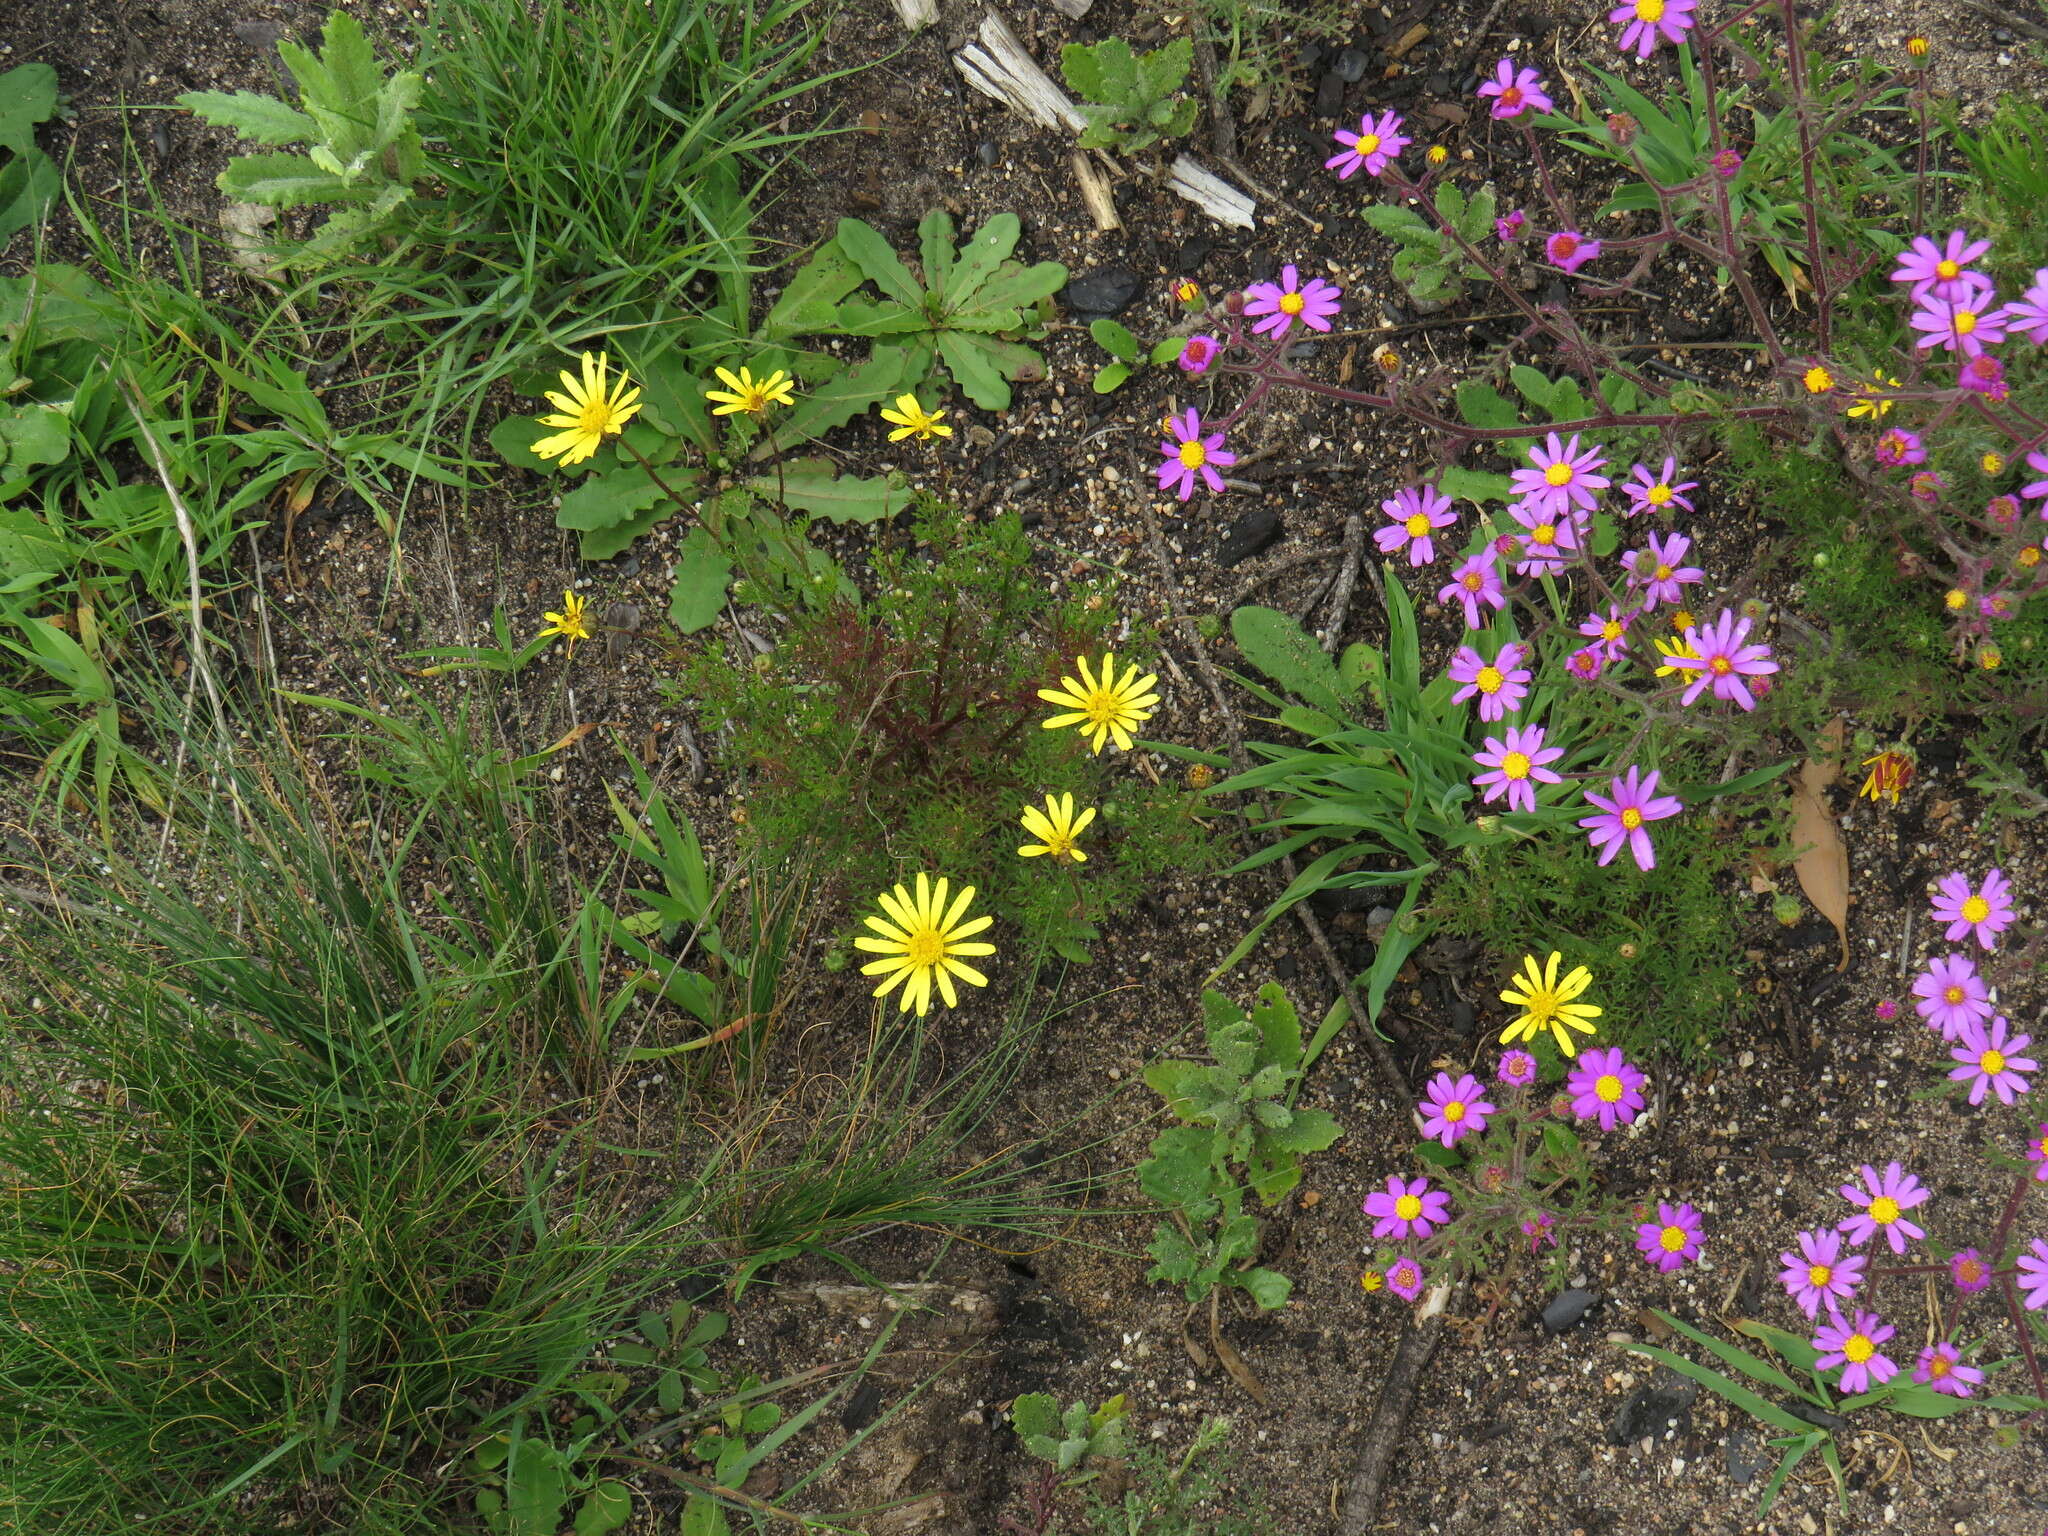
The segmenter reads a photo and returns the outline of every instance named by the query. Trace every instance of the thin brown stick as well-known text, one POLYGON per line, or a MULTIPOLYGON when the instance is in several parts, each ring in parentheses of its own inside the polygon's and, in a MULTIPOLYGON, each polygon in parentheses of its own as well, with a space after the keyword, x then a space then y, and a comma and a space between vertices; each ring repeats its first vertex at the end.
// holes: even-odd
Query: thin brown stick
POLYGON ((1347 515, 1342 542, 1343 559, 1339 569, 1327 625, 1322 642, 1322 648, 1326 654, 1335 654, 1364 558, 1365 533, 1362 519, 1355 511, 1347 515))
POLYGON ((1363 1536, 1373 1525, 1382 1485, 1410 1415, 1422 1376, 1440 1341, 1445 1325, 1444 1309, 1451 1288, 1438 1285, 1405 1324, 1392 1361, 1380 1382, 1379 1392, 1346 1493, 1339 1520, 1337 1536, 1363 1536))

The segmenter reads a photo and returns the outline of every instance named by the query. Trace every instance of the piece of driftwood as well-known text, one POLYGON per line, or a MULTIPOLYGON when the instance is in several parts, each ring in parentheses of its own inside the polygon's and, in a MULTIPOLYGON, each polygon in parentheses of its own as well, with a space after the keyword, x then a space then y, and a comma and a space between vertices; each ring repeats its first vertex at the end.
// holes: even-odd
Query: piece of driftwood
POLYGON ((1060 128, 1079 134, 1087 122, 1062 89, 1043 72, 1001 16, 991 10, 977 29, 976 39, 953 54, 954 63, 969 85, 1045 127, 1060 128))
POLYGON ((1434 1286, 1406 1324, 1397 1345, 1393 1361, 1381 1381, 1380 1390, 1342 1506, 1338 1529, 1339 1536, 1364 1536, 1373 1526, 1381 1487, 1407 1423, 1422 1376, 1442 1336, 1451 1286, 1434 1286))
POLYGON ((920 31, 934 23, 938 18, 937 0, 892 0, 895 10, 906 28, 913 33, 920 31))
POLYGON ((1070 166, 1096 230, 1104 232, 1122 229, 1121 221, 1116 209, 1109 180, 1094 163, 1086 151, 1075 149, 1070 156, 1070 166))
POLYGON ((1171 190, 1191 202, 1216 221, 1230 227, 1253 229, 1255 205, 1252 198, 1205 168, 1190 155, 1182 154, 1170 165, 1167 185, 1171 190))

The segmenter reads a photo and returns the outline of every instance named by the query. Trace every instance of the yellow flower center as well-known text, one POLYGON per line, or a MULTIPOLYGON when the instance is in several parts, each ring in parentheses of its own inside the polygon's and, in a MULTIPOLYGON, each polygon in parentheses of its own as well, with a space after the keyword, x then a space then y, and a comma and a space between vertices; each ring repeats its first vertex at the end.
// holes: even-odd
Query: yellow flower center
POLYGON ((1379 135, 1371 133, 1360 135, 1357 141, 1356 150, 1361 156, 1368 155, 1378 150, 1382 141, 1379 135))
POLYGON ((1085 703, 1085 713, 1091 725, 1100 726, 1114 721, 1122 712, 1117 694, 1105 689, 1098 689, 1087 696, 1085 703))
POLYGON ((1672 488, 1667 484, 1659 483, 1649 488, 1645 495, 1645 500, 1653 506, 1662 507, 1671 501, 1674 495, 1672 488))
POLYGON ((1442 1107, 1441 1114, 1446 1121, 1454 1123, 1462 1121, 1466 1115, 1466 1106, 1460 1101, 1453 1100, 1445 1103, 1442 1107))
POLYGON ((2000 1051, 1993 1049, 1987 1049, 1982 1053, 1979 1063, 1981 1071, 1988 1075, 1997 1075, 2005 1069, 2006 1059, 2000 1051))
POLYGON ((1505 678, 1498 668, 1488 665, 1481 669, 1475 679, 1476 685, 1483 694, 1491 695, 1498 692, 1504 684, 1505 678))
POLYGON ((1568 462, 1556 462, 1546 468, 1544 477, 1547 484, 1553 487, 1562 487, 1568 485, 1573 477, 1573 468, 1568 462))
POLYGON ((583 404, 578 416, 578 426, 581 431, 596 435, 603 435, 611 425, 612 411, 608 400, 600 394, 592 397, 583 404))
POLYGON ((1056 858, 1069 855, 1075 846, 1076 838, 1070 831, 1060 831, 1056 830, 1043 838, 1043 845, 1050 856, 1056 858))
POLYGON ((1951 1363, 1945 1356, 1937 1352, 1928 1361, 1925 1368, 1930 1379, 1938 1380, 1949 1374, 1952 1368, 1951 1363))
POLYGON ((1604 1074, 1596 1080, 1594 1087, 1596 1096, 1602 1101, 1610 1104, 1618 1102, 1623 1097, 1624 1085, 1617 1075, 1604 1074))
POLYGON ((1968 335, 1974 331, 1978 322, 1977 313, 1965 310, 1955 311, 1953 323, 1957 335, 1968 335))
POLYGON ((1809 1267, 1807 1274, 1810 1285, 1816 1288, 1825 1287, 1832 1280, 1832 1270, 1830 1266, 1822 1264, 1814 1264, 1809 1267))
POLYGON ((1659 563, 1654 569, 1653 580, 1662 581, 1670 579, 1673 574, 1673 569, 1667 565, 1659 563))
POLYGON ((1957 985, 1951 985, 1944 990, 1943 997, 1946 1002, 1952 1005, 1958 1005, 1964 1002, 1966 995, 1965 989, 1957 985))
POLYGON ((1405 532, 1412 538, 1420 538, 1430 533, 1433 525, 1427 515, 1418 512, 1407 518, 1404 523, 1405 532))
POLYGON ((1665 11, 1665 0, 1636 0, 1635 13, 1638 20, 1648 23, 1654 24, 1661 20, 1665 11))
POLYGON ((1291 316, 1300 314, 1305 306, 1305 300, 1299 292, 1283 294, 1278 302, 1278 307, 1281 312, 1291 316))
POLYGON ((1631 831, 1638 829, 1643 825, 1643 817, 1640 811, 1634 807, 1627 807, 1622 810, 1619 817, 1620 822, 1623 827, 1631 831))
POLYGON ((1833 387, 1833 380, 1828 371, 1820 367, 1813 367, 1806 371, 1803 380, 1804 384, 1811 394, 1825 393, 1833 387))
POLYGON ((1863 1364, 1875 1354, 1875 1345, 1869 1337, 1860 1333, 1851 1335, 1842 1348, 1847 1361, 1856 1364, 1863 1364))
POLYGON ((1177 456, 1182 465, 1191 469, 1203 466, 1206 462, 1206 450, 1200 441, 1186 441, 1180 445, 1177 456))
POLYGON ((1890 1225, 1899 1219, 1901 1211, 1897 1201, 1887 1196, 1879 1196, 1871 1201, 1868 1207, 1868 1213, 1872 1220, 1881 1225, 1890 1225))
POLYGON ((1624 632, 1624 626, 1618 621, 1610 619, 1602 623, 1601 638, 1605 641, 1612 642, 1620 639, 1624 632))
POLYGON ((1662 1249, 1668 1252, 1679 1252, 1687 1245, 1688 1235, 1684 1229, 1675 1225, 1666 1225, 1659 1234, 1659 1243, 1662 1249))
POLYGON ((942 934, 935 928, 923 927, 911 931, 907 937, 905 957, 911 966, 920 968, 936 966, 944 958, 945 944, 942 934))
POLYGON ((1960 911, 1965 921, 1974 924, 1983 923, 1989 916, 1991 910, 1989 904, 1982 896, 1972 895, 1962 905, 1960 911))
POLYGON ((1555 525, 1545 524, 1537 527, 1531 531, 1530 536, 1532 542, 1539 545, 1548 546, 1554 544, 1556 536, 1555 525))
POLYGON ((1501 771, 1508 780, 1522 780, 1528 777, 1531 766, 1531 758, 1520 752, 1509 752, 1504 757, 1501 764, 1501 771))
POLYGON ((1946 281, 1952 281, 1960 275, 1961 267, 1956 261, 1944 259, 1937 263, 1936 272, 1939 278, 1946 281))
POLYGON ((1422 1212, 1422 1201, 1414 1195, 1402 1195, 1395 1201, 1395 1215, 1402 1221, 1414 1221, 1422 1212))
POLYGON ((1730 674, 1734 671, 1733 664, 1724 656, 1714 656, 1709 663, 1709 668, 1716 676, 1725 676, 1730 674))
POLYGON ((1500 93, 1499 100, 1503 106, 1513 109, 1522 103, 1524 94, 1518 86, 1510 86, 1500 93))
POLYGON ((1984 1279, 1987 1273, 1987 1265, 1979 1258, 1964 1258, 1958 1266, 1956 1278, 1967 1283, 1975 1283, 1984 1279))
POLYGON ((1469 572, 1460 578, 1461 584, 1469 591, 1476 593, 1482 590, 1484 583, 1484 577, 1479 572, 1469 572))

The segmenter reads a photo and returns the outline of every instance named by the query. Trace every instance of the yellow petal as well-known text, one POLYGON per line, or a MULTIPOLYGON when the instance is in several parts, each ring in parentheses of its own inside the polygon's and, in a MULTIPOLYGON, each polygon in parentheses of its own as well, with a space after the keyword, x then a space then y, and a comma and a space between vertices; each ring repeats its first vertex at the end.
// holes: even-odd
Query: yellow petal
POLYGON ((947 1007, 954 1008, 958 1006, 958 998, 950 972, 944 968, 938 968, 932 973, 937 983, 940 992, 947 1007))
POLYGON ((946 877, 940 877, 936 884, 936 893, 925 872, 919 872, 916 877, 916 899, 914 909, 921 925, 936 928, 941 927, 938 918, 949 888, 949 882, 946 877))
MULTIPOLYGON (((949 927, 947 933, 947 949, 951 952, 960 952, 962 947, 955 941, 969 937, 986 929, 994 922, 993 915, 984 914, 956 927, 949 927)), ((969 888, 970 896, 973 888, 969 888)))
POLYGON ((1081 811, 1080 815, 1073 821, 1071 829, 1072 834, 1077 836, 1091 824, 1097 813, 1096 808, 1089 807, 1081 811))
POLYGON ((1017 852, 1022 857, 1033 857, 1050 854, 1051 850, 1048 846, 1034 845, 1024 845, 1018 847, 1017 852))
POLYGON ((1032 807, 1026 805, 1019 820, 1028 833, 1043 840, 1049 840, 1056 835, 1055 830, 1044 814, 1032 807))
POLYGON ((988 979, 982 972, 949 957, 943 962, 946 971, 975 986, 984 987, 988 986, 988 979))
MULTIPOLYGON (((986 926, 989 918, 980 919, 975 926, 959 927, 976 889, 971 886, 963 886, 944 921, 939 925, 945 933, 963 935, 986 926)), ((944 901, 943 881, 939 900, 944 901)))
POLYGON ((1062 678, 1062 688, 1069 691, 1043 688, 1037 690, 1037 696, 1043 701, 1076 710, 1085 711, 1089 703, 1073 680, 1062 678))

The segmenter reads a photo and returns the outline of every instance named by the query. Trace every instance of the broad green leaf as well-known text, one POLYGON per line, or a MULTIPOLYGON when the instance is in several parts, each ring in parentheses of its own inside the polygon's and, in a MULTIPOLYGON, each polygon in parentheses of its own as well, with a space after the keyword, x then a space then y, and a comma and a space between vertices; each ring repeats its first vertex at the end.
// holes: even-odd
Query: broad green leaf
POLYGON ((1144 55, 1139 62, 1139 88, 1141 100, 1157 100, 1179 90, 1186 83, 1192 63, 1193 43, 1191 38, 1183 36, 1173 39, 1163 46, 1144 55))
POLYGON ((1471 426, 1492 429, 1512 428, 1520 424, 1519 411, 1515 405, 1490 385, 1477 381, 1466 381, 1457 386, 1454 393, 1460 416, 1471 426))
POLYGON ((1154 344, 1148 356, 1148 360, 1155 365, 1178 361, 1182 355, 1189 337, 1169 336, 1154 344))
POLYGON ((1134 335, 1124 326, 1112 319, 1098 318, 1090 324, 1090 333, 1095 342, 1114 357, 1128 363, 1135 363, 1139 354, 1139 345, 1134 335))
POLYGON ((1250 1295, 1263 1310, 1272 1311, 1284 1307, 1291 1293, 1291 1280, 1275 1271, 1259 1266, 1233 1274, 1234 1281, 1250 1295))
POLYGON ((1512 479, 1507 474, 1469 470, 1458 466, 1449 466, 1440 473, 1437 484, 1440 491, 1454 500, 1468 500, 1478 505, 1494 502, 1505 502, 1511 495, 1512 479))
POLYGON ((542 458, 532 452, 532 445, 558 433, 558 429, 541 425, 533 416, 509 416, 500 420, 488 435, 489 444, 509 465, 537 473, 553 475, 560 473, 560 466, 557 460, 542 458))
POLYGON ((683 634, 693 634, 713 624, 723 608, 732 572, 732 563, 706 529, 699 525, 688 532, 678 553, 676 572, 669 603, 669 618, 683 634))
POLYGON ((1335 665, 1315 640, 1290 615, 1270 608, 1246 605, 1231 613, 1232 635, 1244 657, 1280 687, 1319 708, 1341 715, 1355 702, 1355 694, 1345 685, 1335 665))
POLYGON ((970 295, 964 295, 948 306, 947 318, 951 325, 974 330, 1000 332, 1027 328, 1032 320, 1027 312, 1041 300, 1058 291, 1068 281, 1068 269, 1058 262, 1041 262, 1028 267, 1005 262, 970 295))
POLYGON ((948 330, 939 332, 936 337, 939 354, 952 376, 971 400, 984 410, 1006 411, 1012 403, 1012 392, 998 365, 998 354, 991 339, 948 330))
POLYGON ((1212 1198, 1217 1133, 1209 1127, 1182 1125, 1168 1128, 1152 1141, 1147 1159, 1139 1164, 1139 1184, 1146 1195, 1168 1209, 1189 1210, 1212 1198))
POLYGON ((35 61, 17 66, 0 75, 0 147, 25 157, 35 150, 33 129, 55 116, 59 95, 57 71, 47 62, 35 61))
MULTIPOLYGON (((1021 233, 1021 223, 1014 213, 1002 212, 987 220, 962 249, 950 279, 949 308, 958 309, 976 304, 979 289, 1013 252, 1021 233)), ((1066 280, 1061 267, 1061 278, 1048 292, 1054 291, 1066 280)))
POLYGON ((824 243, 792 277, 760 325, 757 334, 760 340, 778 340, 786 337, 831 331, 838 321, 838 304, 860 285, 864 274, 834 239, 824 243))
POLYGON ((757 494, 838 523, 872 523, 897 514, 910 504, 911 492, 899 475, 865 478, 841 477, 834 462, 823 459, 786 460, 779 474, 760 474, 747 483, 750 489, 757 494))
POLYGON ((950 216, 943 208, 935 208, 927 212, 918 227, 924 284, 931 294, 943 303, 954 260, 954 226, 950 216))
POLYGON ((577 531, 586 531, 611 527, 661 500, 664 493, 638 465, 589 476, 565 496, 556 516, 556 526, 577 531))
POLYGON ((1131 366, 1121 361, 1112 361, 1098 370, 1094 376, 1092 386, 1094 393, 1105 395, 1111 393, 1128 380, 1131 375, 1131 366))
POLYGON ((313 141, 318 130, 310 117, 276 98, 248 92, 193 91, 178 96, 177 104, 212 124, 232 129, 243 138, 264 145, 279 145, 313 141))
POLYGON ((0 165, 0 244, 5 244, 14 234, 35 224, 41 220, 61 190, 61 174, 48 156, 39 150, 31 148, 27 153, 12 158, 0 165))
POLYGON ((910 309, 922 311, 925 299, 923 291, 881 234, 870 225, 852 218, 841 218, 838 223, 835 239, 838 246, 863 274, 887 295, 910 309))
POLYGON ((54 464, 62 461, 70 452, 69 418, 64 411, 53 405, 8 406, 0 403, 0 461, 16 472, 28 466, 54 464))
POLYGON ((629 1488, 618 1480, 606 1479, 596 1485, 586 1497, 574 1522, 574 1536, 604 1536, 625 1524, 630 1517, 632 1508, 632 1496, 629 1488))
POLYGON ((375 194, 369 189, 354 187, 318 167, 304 155, 281 153, 241 157, 231 161, 215 180, 220 190, 236 200, 268 206, 294 207, 317 202, 367 199, 375 194))
POLYGON ((578 558, 585 561, 598 561, 612 559, 676 513, 674 506, 664 497, 652 505, 629 515, 622 520, 605 527, 583 531, 579 535, 578 558))

